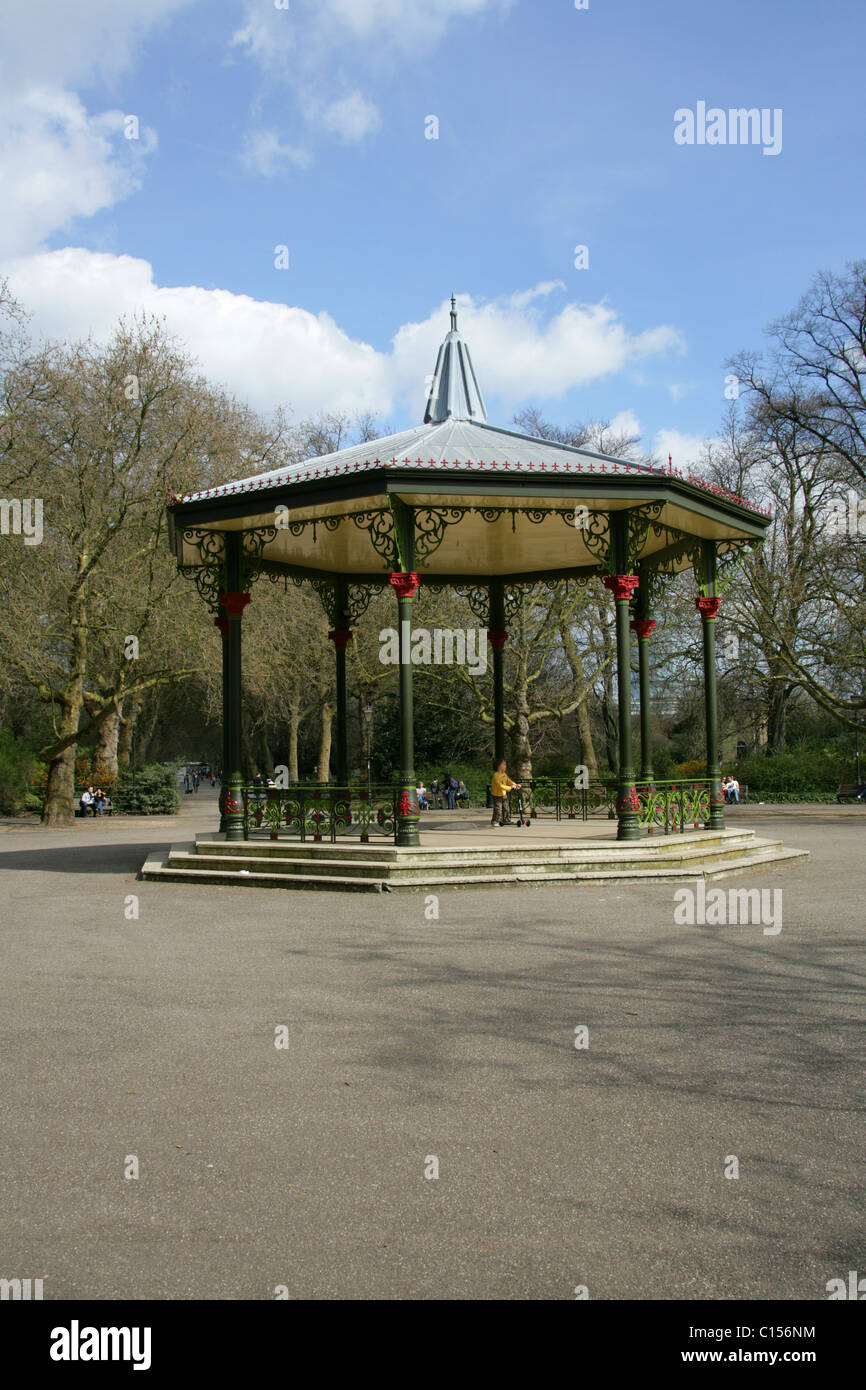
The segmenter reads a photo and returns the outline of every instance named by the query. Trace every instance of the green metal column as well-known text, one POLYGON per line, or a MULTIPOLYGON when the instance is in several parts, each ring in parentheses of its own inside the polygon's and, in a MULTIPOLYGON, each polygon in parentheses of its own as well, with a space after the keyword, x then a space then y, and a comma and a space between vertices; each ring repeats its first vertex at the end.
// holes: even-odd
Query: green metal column
POLYGON ((241 724, 242 682, 241 620, 243 611, 250 598, 250 594, 241 592, 241 535, 237 531, 226 534, 226 592, 220 595, 220 604, 224 608, 228 621, 227 653, 228 657, 227 721, 227 763, 224 769, 224 780, 227 774, 225 802, 226 836, 229 841, 243 839, 243 789, 241 724))
POLYGON ((621 512, 611 512, 609 516, 610 538, 610 564, 612 572, 603 582, 615 599, 616 619, 618 705, 619 763, 617 806, 618 826, 617 839, 624 841, 642 838, 638 815, 639 806, 634 776, 631 721, 631 649, 629 625, 629 605, 632 591, 638 584, 637 576, 626 574, 627 556, 626 516, 621 512))
POLYGON ((227 829, 225 803, 230 752, 229 745, 230 706, 229 699, 230 668, 228 635, 229 623, 223 605, 219 605, 219 615, 214 620, 214 624, 220 633, 221 639, 222 674, 222 751, 221 780, 218 805, 220 814, 219 831, 224 833, 227 829))
POLYGON ((638 640, 640 713, 641 757, 641 782, 651 782, 654 776, 652 765, 650 725, 649 654, 649 635, 656 627, 656 621, 649 616, 649 599, 646 574, 641 572, 637 604, 637 616, 629 623, 638 640))
POLYGON ((348 581, 342 576, 336 579, 334 609, 336 616, 336 629, 328 634, 335 646, 336 682, 336 774, 338 787, 347 788, 349 780, 348 757, 348 729, 346 647, 352 636, 351 630, 348 626, 349 611, 348 604, 348 581))
POLYGON ((392 498, 398 557, 403 569, 391 574, 390 581, 397 594, 400 659, 399 680, 401 761, 398 788, 397 825, 397 845, 411 847, 419 846, 419 813, 414 765, 413 688, 411 656, 411 633, 414 595, 418 587, 418 577, 412 568, 414 561, 414 514, 412 508, 392 498))
POLYGON ((505 619, 505 607, 504 584, 501 579, 493 579, 489 587, 489 621, 488 638, 493 649, 493 703, 494 725, 494 761, 497 766, 506 756, 506 741, 504 695, 504 646, 508 636, 504 629, 505 619))
POLYGON ((710 802, 709 829, 725 829, 718 740, 717 680, 715 645, 715 622, 720 604, 716 591, 716 547, 714 541, 704 541, 702 545, 703 555, 703 575, 699 577, 702 593, 695 603, 702 617, 707 768, 707 775, 710 782, 710 802))

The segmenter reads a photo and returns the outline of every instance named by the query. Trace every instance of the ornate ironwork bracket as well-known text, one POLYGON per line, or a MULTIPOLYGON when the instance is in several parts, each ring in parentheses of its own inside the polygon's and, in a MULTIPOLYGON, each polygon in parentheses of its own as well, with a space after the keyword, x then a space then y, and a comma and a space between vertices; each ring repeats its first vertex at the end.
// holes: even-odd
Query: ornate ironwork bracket
POLYGON ((199 565, 181 565, 178 570, 185 578, 193 580, 200 596, 211 613, 219 613, 219 595, 226 589, 225 544, 223 533, 201 528, 189 528, 182 531, 182 541, 197 548, 201 561, 199 565))
POLYGON ((725 593, 732 585, 745 556, 753 544, 762 544, 759 540, 753 541, 746 539, 733 539, 717 543, 716 562, 716 593, 720 595, 725 593))
MULTIPOLYGON (((576 528, 579 532, 586 548, 599 563, 603 574, 613 574, 613 562, 611 540, 608 517, 604 512, 593 511, 589 513, 585 524, 576 528)), ((574 526, 574 507, 570 512, 561 512, 563 519, 569 525, 574 526)))
POLYGON ((272 525, 243 531, 241 549, 241 587, 248 591, 253 581, 260 576, 264 548, 276 538, 278 528, 272 525))
POLYGON ((628 567, 635 571, 640 560, 641 553, 646 542, 651 524, 657 521, 665 506, 665 502, 656 502, 629 509, 627 513, 626 544, 626 559, 628 567))
POLYGON ((414 510, 414 540, 415 562, 421 566, 426 568, 430 557, 441 546, 446 527, 460 521, 467 509, 460 507, 439 508, 429 507, 421 507, 414 510))
POLYGON ((339 515, 290 521, 286 527, 290 534, 296 537, 301 536, 307 527, 312 527, 314 544, 316 542, 318 528, 322 527, 326 530, 332 532, 336 531, 342 522, 346 519, 346 515, 339 515))
MULTIPOLYGON (((391 572, 400 568, 400 562, 398 554, 397 539, 393 516, 390 510, 374 509, 351 513, 352 520, 358 529, 368 531, 373 548, 382 557, 391 572)), ((345 518, 333 518, 339 522, 345 518)))
POLYGON ((347 604, 352 627, 357 626, 368 608, 374 593, 379 593, 389 585, 389 576, 383 576, 381 583, 375 584, 368 583, 362 584, 350 583, 348 587, 347 604))
POLYGON ((342 615, 337 612, 337 595, 336 584, 320 578, 312 577, 308 579, 295 578, 294 582, 299 587, 304 584, 309 584, 317 595, 332 628, 337 629, 342 627, 342 615))
POLYGON ((436 587, 449 587, 467 602, 473 616, 478 622, 486 627, 489 621, 489 590, 483 586, 473 586, 469 585, 455 586, 441 584, 436 587))

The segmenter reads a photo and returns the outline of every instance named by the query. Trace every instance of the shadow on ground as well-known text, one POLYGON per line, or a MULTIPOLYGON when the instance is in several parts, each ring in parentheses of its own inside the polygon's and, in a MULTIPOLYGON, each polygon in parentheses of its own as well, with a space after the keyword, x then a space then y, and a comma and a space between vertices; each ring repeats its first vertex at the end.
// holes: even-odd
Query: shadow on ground
POLYGON ((142 864, 149 855, 161 849, 167 851, 178 838, 177 834, 165 840, 118 844, 100 843, 83 846, 79 844, 54 847, 43 846, 37 849, 4 851, 0 856, 0 871, 29 871, 64 874, 99 874, 138 873, 142 864))

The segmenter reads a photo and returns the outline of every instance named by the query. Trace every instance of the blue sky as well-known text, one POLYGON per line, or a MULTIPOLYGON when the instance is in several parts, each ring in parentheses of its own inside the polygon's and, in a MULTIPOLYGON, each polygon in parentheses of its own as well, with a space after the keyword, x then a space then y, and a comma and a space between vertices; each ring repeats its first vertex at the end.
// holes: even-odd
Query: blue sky
POLYGON ((19 0, 7 5, 0 108, 1 267, 41 332, 59 336, 106 335, 122 311, 162 312, 212 376, 266 411, 281 402, 301 416, 325 409, 371 409, 394 428, 418 422, 453 288, 492 420, 508 425, 515 410, 531 402, 560 424, 608 417, 639 425, 645 446, 687 463, 701 438, 715 432, 724 406, 724 360, 741 347, 760 346, 766 323, 793 307, 815 273, 864 255, 864 144, 862 55, 866 28, 863 0, 732 0, 722 7, 685 0, 591 0, 584 11, 567 0, 348 0, 215 0, 19 0), (759 144, 681 145, 674 141, 674 112, 706 107, 781 110, 781 151, 766 155, 759 144), (275 247, 288 246, 289 269, 275 269, 275 247), (573 266, 577 245, 588 246, 589 268, 573 266), (128 116, 139 118, 138 140, 123 137, 128 116), (430 115, 438 120, 438 139, 424 138, 430 115))

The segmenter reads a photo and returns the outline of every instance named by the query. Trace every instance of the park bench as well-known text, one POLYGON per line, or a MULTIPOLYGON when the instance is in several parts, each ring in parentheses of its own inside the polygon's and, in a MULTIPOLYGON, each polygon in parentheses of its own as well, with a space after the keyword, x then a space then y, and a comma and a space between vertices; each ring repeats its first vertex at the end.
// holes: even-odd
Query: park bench
POLYGON ((837 804, 841 804, 845 800, 854 800, 858 799, 863 788, 859 783, 847 783, 841 782, 837 790, 836 797, 837 804))
MULTIPOLYGON (((85 818, 85 812, 81 805, 80 800, 82 793, 87 788, 81 787, 75 791, 74 798, 74 814, 76 818, 85 818)), ((114 808, 112 799, 109 805, 104 808, 102 814, 104 816, 109 816, 113 815, 114 808)), ((93 811, 90 807, 87 812, 87 818, 93 818, 93 811)))

